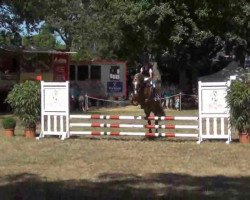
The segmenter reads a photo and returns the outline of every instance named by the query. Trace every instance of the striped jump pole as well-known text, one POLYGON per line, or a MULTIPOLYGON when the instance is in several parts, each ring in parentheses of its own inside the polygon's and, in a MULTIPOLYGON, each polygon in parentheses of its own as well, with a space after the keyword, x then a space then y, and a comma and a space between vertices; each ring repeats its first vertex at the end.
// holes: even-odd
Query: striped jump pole
POLYGON ((197 121, 198 119, 198 117, 188 116, 159 116, 161 117, 155 116, 149 116, 148 118, 149 120, 153 120, 168 121, 172 121, 170 120, 175 121, 173 120, 177 121, 181 120, 190 121, 197 121))
POLYGON ((110 115, 70 115, 70 119, 100 119, 117 120, 145 120, 145 117, 139 116, 126 116, 110 115))
POLYGON ((94 127, 111 128, 142 128, 153 129, 151 128, 160 129, 198 129, 198 125, 174 125, 170 124, 162 125, 152 125, 134 124, 119 124, 113 123, 115 124, 101 123, 70 123, 70 127, 94 127))
POLYGON ((187 133, 154 133, 136 132, 114 132, 96 131, 71 131, 70 134, 73 135, 83 135, 100 136, 137 136, 154 137, 161 137, 172 138, 179 137, 194 138, 198 138, 198 132, 197 134, 187 133))
MULTIPOLYGON (((139 116, 128 116, 110 115, 70 115, 70 118, 73 119, 102 119, 119 120, 145 120, 145 117, 139 116)), ((149 115, 148 120, 159 120, 163 121, 180 120, 197 121, 198 119, 198 117, 188 116, 159 116, 161 117, 155 116, 150 116, 149 115)))
MULTIPOLYGON (((175 125, 171 124, 159 125, 137 124, 132 124, 108 123, 90 122, 92 123, 80 122, 74 122, 70 121, 70 128, 75 127, 89 127, 96 128, 94 127, 105 128, 134 128, 157 129, 187 129, 198 130, 198 125, 175 125)), ((80 135, 103 136, 133 136, 156 137, 162 137, 171 138, 175 137, 190 138, 198 138, 198 134, 190 133, 163 133, 155 132, 157 133, 141 132, 126 132, 120 131, 122 132, 112 131, 85 131, 79 130, 77 131, 70 131, 70 135, 80 135)), ((132 120, 146 120, 144 116, 130 116, 108 115, 70 115, 71 120, 75 119, 79 119, 92 120, 132 120)), ((199 117, 189 116, 159 116, 161 117, 155 116, 149 116, 148 120, 169 121, 168 120, 172 121, 176 120, 176 121, 180 120, 184 121, 197 121, 199 117)))

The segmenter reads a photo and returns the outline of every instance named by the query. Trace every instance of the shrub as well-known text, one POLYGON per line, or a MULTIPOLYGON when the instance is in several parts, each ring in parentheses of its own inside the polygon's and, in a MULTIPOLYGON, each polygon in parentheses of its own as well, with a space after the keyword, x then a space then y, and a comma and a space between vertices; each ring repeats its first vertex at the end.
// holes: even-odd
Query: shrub
POLYGON ((226 98, 228 105, 230 109, 230 122, 232 126, 233 126, 241 133, 245 132, 246 133, 250 133, 250 89, 249 85, 245 82, 243 81, 237 80, 232 82, 232 83, 228 89, 226 98))
POLYGON ((26 82, 14 85, 13 89, 10 91, 6 99, 6 102, 9 103, 14 113, 21 121, 25 128, 35 128, 37 122, 40 115, 41 106, 40 105, 40 82, 32 81, 26 81, 26 82))
POLYGON ((15 129, 16 125, 16 120, 12 117, 5 117, 4 119, 3 117, 2 124, 3 128, 6 129, 15 129))

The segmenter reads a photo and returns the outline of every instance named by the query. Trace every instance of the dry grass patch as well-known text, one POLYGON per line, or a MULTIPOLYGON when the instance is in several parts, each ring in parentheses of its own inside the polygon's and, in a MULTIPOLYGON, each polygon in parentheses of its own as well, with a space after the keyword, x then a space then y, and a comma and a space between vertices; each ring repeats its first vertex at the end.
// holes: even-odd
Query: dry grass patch
MULTIPOLYGON (((165 139, 148 140, 142 137, 119 137, 115 138, 101 137, 85 137, 68 139, 64 141, 52 137, 43 139, 39 141, 22 138, 22 127, 18 126, 19 131, 16 137, 9 140, 0 135, 0 193, 1 199, 13 199, 20 196, 24 199, 212 199, 250 199, 250 174, 249 170, 250 162, 249 157, 250 149, 248 145, 242 145, 236 142, 227 145, 222 141, 207 141, 200 145, 196 144, 195 140, 186 141, 177 139, 173 140, 165 139)), ((135 107, 126 107, 114 109, 90 111, 92 113, 109 114, 140 115, 141 110, 135 107)), ((195 115, 197 111, 169 111, 169 115, 195 115)))

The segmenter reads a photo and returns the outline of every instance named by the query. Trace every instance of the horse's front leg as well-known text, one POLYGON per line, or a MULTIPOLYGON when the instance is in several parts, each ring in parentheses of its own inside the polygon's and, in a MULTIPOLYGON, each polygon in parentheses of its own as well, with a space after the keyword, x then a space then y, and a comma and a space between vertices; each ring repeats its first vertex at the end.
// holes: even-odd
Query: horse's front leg
MULTIPOLYGON (((148 122, 149 127, 151 124, 151 120, 147 120, 148 122)), ((149 129, 149 133, 152 133, 152 129, 150 127, 149 129)))
MULTIPOLYGON (((145 120, 147 120, 149 127, 151 124, 151 120, 148 119, 150 115, 150 111, 149 113, 145 108, 144 110, 145 116, 145 120)), ((152 129, 150 128, 148 129, 149 133, 152 133, 152 129)))

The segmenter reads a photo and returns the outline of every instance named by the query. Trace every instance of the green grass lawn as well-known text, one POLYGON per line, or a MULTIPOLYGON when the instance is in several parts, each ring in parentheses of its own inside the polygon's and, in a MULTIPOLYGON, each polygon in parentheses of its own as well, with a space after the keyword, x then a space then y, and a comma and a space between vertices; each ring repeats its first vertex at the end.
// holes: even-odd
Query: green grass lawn
MULTIPOLYGON (((15 138, 5 138, 1 133, 0 138, 0 199, 40 199, 223 199, 250 199, 250 161, 249 157, 250 151, 250 146, 240 144, 236 140, 229 145, 225 145, 225 141, 206 141, 200 145, 196 144, 196 140, 166 139, 159 139, 151 140, 141 137, 115 137, 111 138, 105 137, 79 137, 67 139, 62 141, 56 137, 49 137, 39 140, 23 138, 23 128, 18 121, 15 138)), ((92 110, 86 114, 125 115, 143 115, 143 111, 136 107, 127 106, 114 108, 92 110)), ((177 111, 171 110, 166 112, 167 115, 197 115, 197 110, 191 110, 177 111)), ((40 130, 39 124, 37 130, 38 134, 40 130)), ((4 115, 0 115, 0 120, 4 115)), ((2 126, 0 132, 3 133, 2 126)))

